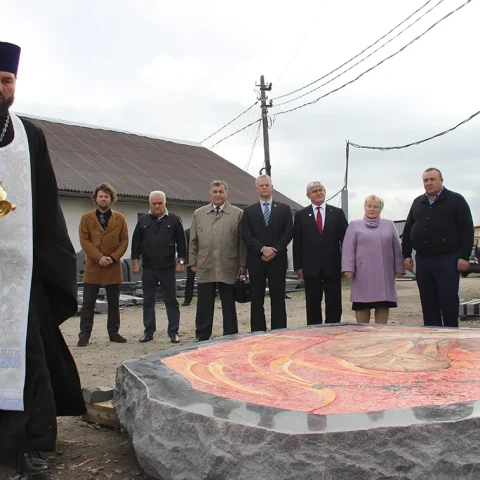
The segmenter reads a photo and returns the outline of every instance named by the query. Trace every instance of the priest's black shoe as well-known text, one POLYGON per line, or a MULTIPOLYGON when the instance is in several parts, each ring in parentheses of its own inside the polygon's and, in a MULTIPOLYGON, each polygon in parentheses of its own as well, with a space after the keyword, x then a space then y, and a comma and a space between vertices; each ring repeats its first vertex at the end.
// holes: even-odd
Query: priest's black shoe
POLYGON ((16 471, 24 475, 36 475, 46 473, 49 469, 49 465, 45 460, 41 458, 37 451, 27 452, 28 453, 19 454, 15 456, 15 463, 16 471))
POLYGON ((43 458, 38 450, 33 450, 32 455, 32 457, 36 459, 37 463, 42 464, 44 464, 48 466, 48 461, 43 458))
POLYGON ((144 343, 148 342, 153 340, 153 335, 144 334, 139 340, 139 342, 144 343))
POLYGON ((177 334, 173 334, 175 335, 171 335, 170 338, 172 343, 178 343, 180 342, 179 337, 179 335, 177 334))

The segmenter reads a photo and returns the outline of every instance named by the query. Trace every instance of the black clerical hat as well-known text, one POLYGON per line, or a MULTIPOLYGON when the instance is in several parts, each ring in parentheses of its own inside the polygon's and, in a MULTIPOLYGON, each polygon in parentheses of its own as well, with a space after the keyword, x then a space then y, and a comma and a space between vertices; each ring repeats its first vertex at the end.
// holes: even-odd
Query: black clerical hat
POLYGON ((18 68, 21 48, 19 46, 9 43, 0 41, 0 71, 8 72, 17 75, 18 68))

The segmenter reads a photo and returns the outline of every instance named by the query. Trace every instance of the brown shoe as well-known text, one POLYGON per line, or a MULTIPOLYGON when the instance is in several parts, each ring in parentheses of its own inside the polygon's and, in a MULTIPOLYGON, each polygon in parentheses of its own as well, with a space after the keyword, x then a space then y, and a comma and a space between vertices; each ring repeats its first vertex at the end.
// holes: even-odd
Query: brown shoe
POLYGON ((127 343, 127 339, 126 339, 118 333, 116 333, 110 336, 110 340, 111 342, 120 343, 127 343))
POLYGON ((79 339, 77 345, 79 347, 84 347, 88 346, 89 342, 89 338, 85 337, 79 336, 79 339))

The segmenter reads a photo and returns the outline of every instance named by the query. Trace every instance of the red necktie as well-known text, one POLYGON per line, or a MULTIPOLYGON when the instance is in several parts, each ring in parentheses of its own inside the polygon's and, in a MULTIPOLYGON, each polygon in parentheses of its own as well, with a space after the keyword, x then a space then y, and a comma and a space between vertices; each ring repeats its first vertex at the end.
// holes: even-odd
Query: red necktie
POLYGON ((317 211, 316 220, 317 227, 320 234, 322 234, 323 231, 322 218, 320 207, 316 207, 317 211))

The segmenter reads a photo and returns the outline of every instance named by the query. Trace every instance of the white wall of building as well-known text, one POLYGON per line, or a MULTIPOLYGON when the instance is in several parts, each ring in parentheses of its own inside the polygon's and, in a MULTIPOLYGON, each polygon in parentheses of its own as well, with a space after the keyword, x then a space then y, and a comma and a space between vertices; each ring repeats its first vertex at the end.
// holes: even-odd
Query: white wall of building
MULTIPOLYGON (((60 203, 66 220, 68 231, 76 252, 81 250, 78 233, 78 229, 81 218, 84 213, 94 209, 95 207, 92 201, 86 198, 64 196, 60 196, 60 203)), ((143 201, 129 201, 123 202, 121 201, 114 205, 113 209, 121 213, 126 217, 129 233, 129 242, 131 242, 132 237, 137 221, 139 213, 147 213, 149 209, 148 200, 143 201)), ((173 203, 167 203, 167 207, 170 212, 180 216, 182 219, 185 229, 190 227, 195 207, 189 207, 179 206, 173 203)), ((124 258, 130 258, 130 244, 124 258)))

